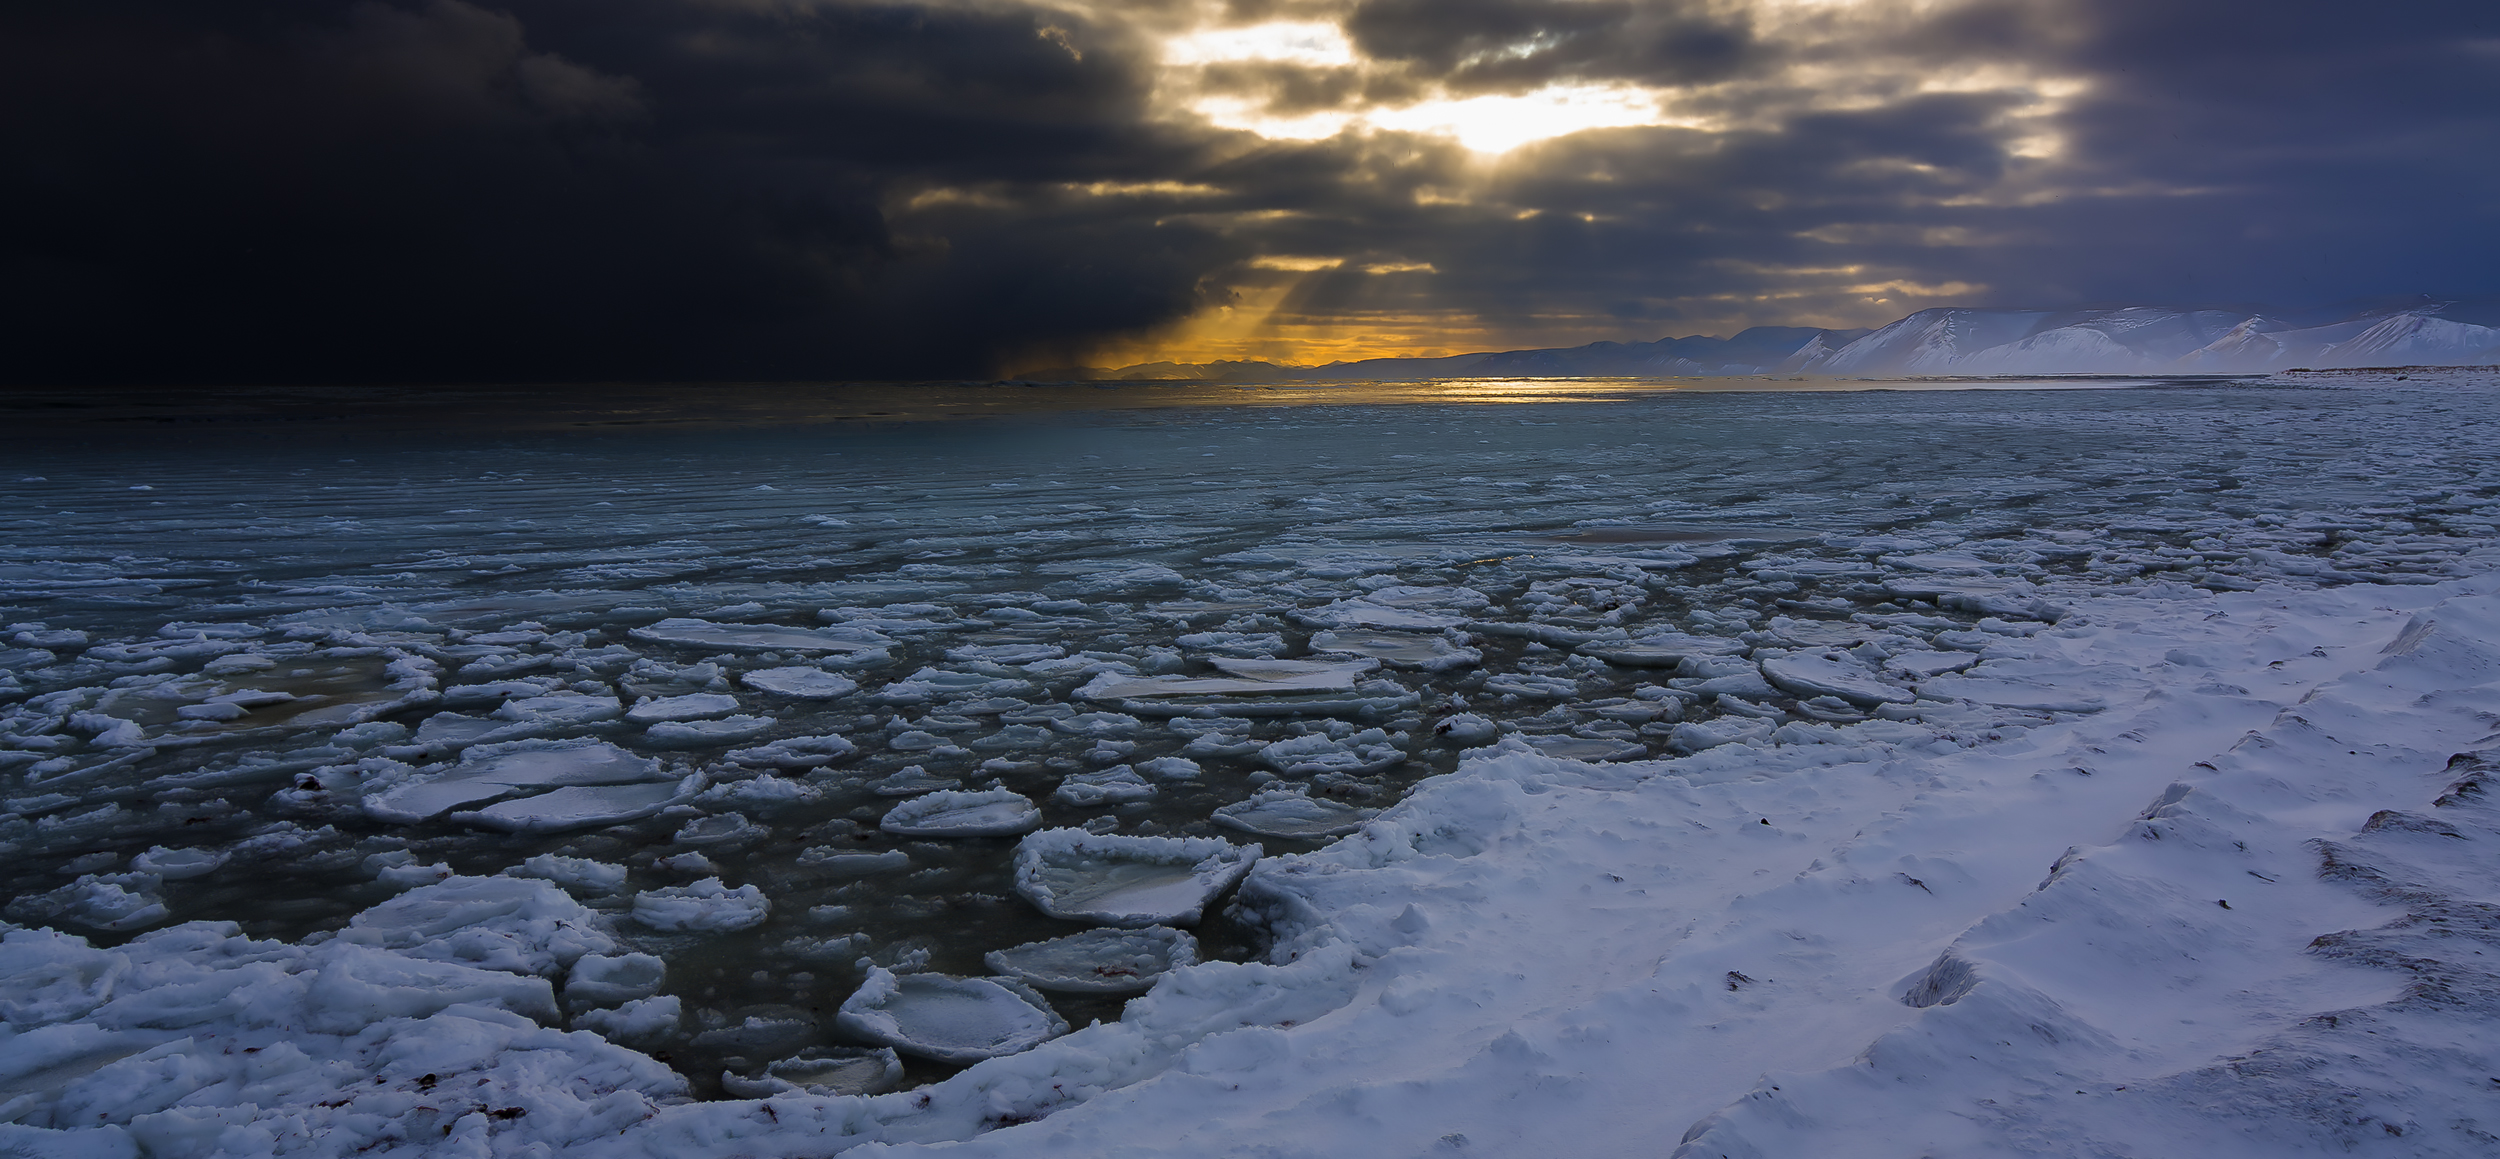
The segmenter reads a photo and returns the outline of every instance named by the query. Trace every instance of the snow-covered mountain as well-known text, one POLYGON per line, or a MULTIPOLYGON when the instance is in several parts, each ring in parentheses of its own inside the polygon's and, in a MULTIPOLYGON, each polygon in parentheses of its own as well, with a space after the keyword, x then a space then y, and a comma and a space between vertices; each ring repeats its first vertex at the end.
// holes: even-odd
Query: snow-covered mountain
POLYGON ((2500 364, 2500 329, 2486 304, 2419 299, 2402 303, 2369 305, 2335 315, 2319 310, 2289 317, 2244 310, 2143 306, 2050 310, 1951 307, 1920 311, 1838 349, 1790 360, 1779 369, 1795 373, 1865 377, 2176 373, 2261 373, 2292 368, 2500 364))
POLYGON ((2057 309, 1950 307, 1922 310, 1874 331, 1758 326, 1726 339, 1704 336, 1423 358, 1384 358, 1300 368, 1263 362, 1155 363, 1112 370, 1089 368, 1036 372, 1032 378, 1118 380, 1320 381, 1519 377, 1683 377, 1773 374, 1877 378, 1893 377, 2265 373, 2294 368, 2500 364, 2500 300, 2412 298, 2291 311, 2138 305, 2057 309))

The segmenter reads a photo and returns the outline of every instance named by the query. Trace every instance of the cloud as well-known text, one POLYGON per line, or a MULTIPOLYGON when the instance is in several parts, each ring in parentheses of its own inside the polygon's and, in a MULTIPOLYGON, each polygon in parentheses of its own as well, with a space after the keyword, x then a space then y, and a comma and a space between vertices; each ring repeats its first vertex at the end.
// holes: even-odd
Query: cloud
POLYGON ((0 14, 0 176, 14 227, 0 245, 0 301, 20 338, 6 373, 13 381, 445 381, 976 376, 1087 359, 1248 356, 1301 360, 1725 332, 1756 323, 1871 324, 1937 304, 2311 300, 2384 293, 2500 291, 2500 24, 2483 5, 2429 0, 2367 15, 2313 0, 1860 0, 892 0, 97 0, 0 14))
POLYGON ((912 188, 993 180, 1149 182, 1192 165, 1196 142, 1145 120, 1142 73, 1123 34, 1040 12, 833 4, 718 4, 638 0, 237 5, 106 2, 41 12, 13 9, 0 33, 0 151, 14 219, 0 292, 25 344, 6 372, 17 381, 505 380, 987 375, 1009 350, 1085 341, 1197 308, 1200 272, 1239 247, 1191 226, 1081 208, 1042 207, 1015 221, 898 213, 891 202, 912 188))

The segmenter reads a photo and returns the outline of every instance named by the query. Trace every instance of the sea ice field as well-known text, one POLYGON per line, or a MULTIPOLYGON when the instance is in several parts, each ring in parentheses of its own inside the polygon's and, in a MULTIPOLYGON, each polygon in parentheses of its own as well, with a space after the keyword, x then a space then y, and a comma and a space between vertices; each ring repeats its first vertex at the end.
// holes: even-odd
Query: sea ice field
POLYGON ((2500 1154, 2500 376, 2470 371, 1915 389, 1228 391, 994 386, 975 417, 642 426, 94 425, 10 440, 0 486, 0 1156, 1250 1156, 2459 1155, 2500 1154))

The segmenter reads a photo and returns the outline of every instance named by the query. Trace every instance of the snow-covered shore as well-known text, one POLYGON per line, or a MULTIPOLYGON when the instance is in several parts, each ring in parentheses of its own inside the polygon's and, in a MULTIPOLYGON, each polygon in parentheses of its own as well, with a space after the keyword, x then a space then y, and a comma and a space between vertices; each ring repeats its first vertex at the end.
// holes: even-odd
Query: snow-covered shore
POLYGON ((4 1091, 52 1106, 0 1132, 0 1148, 31 1155, 459 1154, 704 1156, 967 1153, 1020 1155, 1679 1154, 1698 1156, 1897 1154, 2489 1154, 2500 1044, 2490 779, 2500 746, 2500 577, 2430 584, 2095 597, 1986 662, 2041 686, 2088 687, 2109 705, 1968 748, 1929 723, 1791 724, 1783 745, 1727 745, 1676 760, 1589 765, 1496 745, 1320 853, 1262 861, 1238 901, 1279 936, 1269 964, 1204 963, 1168 977, 1126 1015, 922 1089, 877 1096, 684 1103, 676 1076, 636 1051, 546 1025, 566 957, 599 951, 599 919, 546 883, 521 879, 428 909, 421 888, 317 946, 256 942, 205 923, 174 927, 107 951, 40 929, 8 934, 4 1091))

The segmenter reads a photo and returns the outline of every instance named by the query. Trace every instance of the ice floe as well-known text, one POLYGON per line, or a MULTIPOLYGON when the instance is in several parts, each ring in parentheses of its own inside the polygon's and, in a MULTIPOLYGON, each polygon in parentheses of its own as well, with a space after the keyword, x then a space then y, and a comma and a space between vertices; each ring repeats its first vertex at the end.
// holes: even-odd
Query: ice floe
MULTIPOLYGON (((435 818, 462 807, 560 787, 635 788, 630 800, 644 800, 663 785, 657 799, 663 803, 676 795, 678 781, 651 758, 639 756, 602 741, 515 741, 469 749, 457 764, 438 770, 414 770, 380 776, 369 782, 361 801, 364 811, 378 820, 407 823, 435 818)), ((599 808, 598 797, 574 797, 566 802, 584 808, 599 808)), ((648 816, 635 804, 624 811, 648 816)))
POLYGON ((1133 994, 1146 992, 1164 973, 1197 963, 1197 943, 1190 933, 1166 926, 1149 926, 1133 929, 1096 929, 990 952, 983 959, 990 969, 1041 990, 1078 993, 1133 994))
POLYGON ((763 692, 805 700, 837 700, 856 691, 858 686, 856 681, 822 669, 806 667, 777 667, 749 671, 739 675, 739 681, 749 687, 763 692))
POLYGON ((1379 810, 1356 807, 1332 800, 1312 797, 1301 791, 1280 788, 1262 791, 1247 800, 1215 809, 1210 817, 1219 825, 1261 837, 1308 840, 1337 836, 1354 831, 1379 810))
POLYGON ((1031 800, 1010 790, 1000 789, 973 792, 938 791, 915 797, 889 809, 878 823, 882 830, 904 836, 939 837, 1005 836, 1026 833, 1041 825, 1041 813, 1031 800))
POLYGON ((722 932, 745 929, 762 923, 771 908, 761 888, 751 883, 731 890, 716 876, 682 887, 672 887, 643 891, 634 897, 631 912, 635 922, 663 931, 722 932))
POLYGON ((1023 1052, 1067 1032, 1069 1025, 1052 1010, 1045 998, 1013 978, 960 978, 936 974, 894 974, 882 968, 871 968, 866 981, 840 1006, 835 1022, 847 1032, 907 1054, 949 1063, 966 1063, 1023 1052))
POLYGON ((1207 838, 1132 837, 1091 834, 1083 830, 1062 828, 1031 833, 1019 843, 1015 856, 1016 890, 1050 916, 1128 927, 1195 924, 1208 904, 1242 877, 1259 858, 1262 848, 1207 838))
POLYGON ((758 1074, 746 1075, 725 1071, 721 1080, 725 1091, 742 1098, 760 1099, 778 1096, 850 1096, 879 1094, 900 1084, 904 1077, 904 1065, 891 1047, 816 1047, 766 1065, 758 1074))

